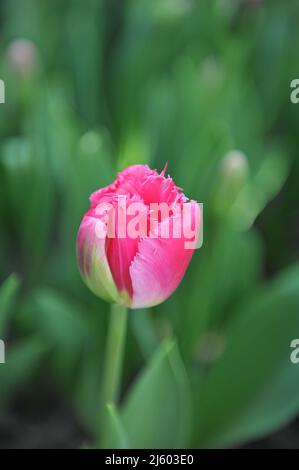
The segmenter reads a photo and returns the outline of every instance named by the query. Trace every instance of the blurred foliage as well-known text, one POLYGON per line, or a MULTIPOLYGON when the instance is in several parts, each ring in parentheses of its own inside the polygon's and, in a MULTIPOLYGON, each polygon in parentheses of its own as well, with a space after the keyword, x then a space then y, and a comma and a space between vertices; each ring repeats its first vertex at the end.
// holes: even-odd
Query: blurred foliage
POLYGON ((100 383, 109 306, 92 296, 80 280, 75 259, 76 232, 92 191, 111 182, 119 168, 141 162, 162 170, 167 160, 169 172, 190 197, 204 203, 204 247, 196 253, 181 286, 169 300, 155 309, 131 312, 121 409, 109 406, 110 437, 104 445, 119 447, 181 447, 230 446, 266 434, 292 419, 299 411, 299 373, 289 359, 289 341, 298 336, 299 280, 298 141, 299 109, 289 99, 291 79, 299 77, 299 64, 297 56, 299 6, 297 1, 219 0, 55 0, 46 3, 36 0, 0 0, 0 76, 6 84, 6 104, 0 106, 0 278, 3 282, 0 292, 0 337, 7 341, 7 364, 0 367, 0 411, 28 387, 38 391, 38 384, 45 381, 50 389, 58 389, 85 427, 93 432, 98 428, 100 383))

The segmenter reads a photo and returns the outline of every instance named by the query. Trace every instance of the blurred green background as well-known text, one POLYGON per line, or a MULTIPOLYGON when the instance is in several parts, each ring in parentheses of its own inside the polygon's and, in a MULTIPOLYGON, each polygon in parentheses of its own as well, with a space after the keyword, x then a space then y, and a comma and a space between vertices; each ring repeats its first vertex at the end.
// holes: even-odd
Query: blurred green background
POLYGON ((110 447, 233 447, 266 436, 295 419, 299 412, 299 367, 290 362, 290 341, 299 336, 299 273, 298 142, 299 106, 290 103, 290 81, 299 77, 298 44, 299 3, 295 0, 50 0, 0 0, 0 77, 6 84, 6 104, 0 104, 0 338, 6 341, 6 364, 0 364, 0 447, 75 447, 104 444, 97 437, 103 358, 110 306, 93 296, 81 281, 76 264, 75 251, 76 232, 92 191, 113 181, 117 171, 132 163, 146 163, 160 171, 168 160, 168 172, 191 198, 204 203, 204 247, 196 252, 182 284, 169 300, 154 309, 130 312, 121 406, 111 411, 110 447))

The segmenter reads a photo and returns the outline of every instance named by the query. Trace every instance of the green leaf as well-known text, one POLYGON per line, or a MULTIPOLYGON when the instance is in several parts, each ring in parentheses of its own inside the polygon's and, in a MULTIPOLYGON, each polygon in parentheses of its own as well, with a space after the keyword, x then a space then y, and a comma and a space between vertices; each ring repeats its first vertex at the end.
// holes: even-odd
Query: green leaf
POLYGON ((288 422, 299 411, 299 369, 290 360, 291 351, 290 346, 291 340, 299 336, 299 266, 297 265, 280 276, 268 286, 262 289, 253 297, 251 302, 240 311, 227 339, 226 349, 222 356, 210 371, 208 376, 196 398, 197 402, 196 410, 197 426, 195 446, 226 446, 250 439, 256 438, 288 422))
POLYGON ((11 138, 4 141, 1 157, 1 166, 4 170, 7 201, 5 208, 10 215, 13 228, 15 232, 16 242, 21 251, 22 261, 26 270, 25 282, 30 283, 39 273, 41 268, 46 266, 43 262, 48 253, 47 251, 53 212, 53 181, 51 176, 45 148, 39 136, 35 135, 28 138, 11 138), (36 233, 38 226, 38 238, 31 235, 36 233))
POLYGON ((11 308, 19 285, 19 281, 17 277, 13 274, 7 278, 5 282, 2 285, 0 291, 0 339, 3 335, 11 312, 11 308))
POLYGON ((118 412, 116 408, 113 404, 107 404, 107 426, 108 428, 107 437, 102 444, 102 448, 117 449, 123 449, 128 448, 128 441, 127 436, 122 423, 118 412))
POLYGON ((20 343, 12 348, 6 347, 6 353, 5 364, 0 365, 0 381, 1 397, 0 406, 3 406, 5 402, 19 387, 23 386, 30 381, 36 370, 41 363, 42 358, 47 351, 47 347, 44 342, 40 337, 33 337, 20 343))
POLYGON ((198 287, 190 291, 187 304, 185 294, 182 301, 185 305, 185 314, 182 320, 183 326, 181 332, 184 350, 191 354, 195 353, 200 335, 207 330, 220 328, 230 320, 232 313, 232 306, 244 296, 257 282, 260 276, 262 252, 260 238, 254 231, 247 233, 240 233, 227 226, 221 226, 215 235, 214 240, 196 253, 194 257, 199 257, 197 272, 190 276, 190 283, 198 287), (201 300, 198 306, 198 299, 201 300))
POLYGON ((23 329, 30 331, 34 331, 44 338, 45 343, 51 348, 50 363, 55 371, 55 379, 62 382, 67 386, 73 387, 71 380, 77 366, 80 355, 82 353, 84 341, 87 339, 87 327, 81 310, 76 303, 69 300, 67 296, 62 295, 54 290, 46 288, 42 288, 33 292, 25 301, 18 316, 19 322, 23 329))
POLYGON ((188 381, 177 347, 173 341, 168 341, 162 345, 154 355, 131 389, 121 411, 121 419, 128 436, 129 443, 132 448, 177 448, 184 447, 188 441, 191 423, 191 400, 188 381))
POLYGON ((146 309, 139 310, 133 310, 131 313, 131 322, 134 333, 140 349, 142 354, 146 358, 150 357, 154 351, 157 347, 158 343, 158 338, 154 328, 153 320, 150 314, 150 310, 146 309))
POLYGON ((252 225, 256 218, 262 211, 270 200, 271 201, 281 189, 287 178, 289 171, 289 162, 284 153, 276 149, 268 151, 268 155, 262 160, 256 173, 252 178, 251 182, 243 187, 231 210, 232 214, 231 216, 235 221, 235 226, 242 230, 246 230, 252 225))

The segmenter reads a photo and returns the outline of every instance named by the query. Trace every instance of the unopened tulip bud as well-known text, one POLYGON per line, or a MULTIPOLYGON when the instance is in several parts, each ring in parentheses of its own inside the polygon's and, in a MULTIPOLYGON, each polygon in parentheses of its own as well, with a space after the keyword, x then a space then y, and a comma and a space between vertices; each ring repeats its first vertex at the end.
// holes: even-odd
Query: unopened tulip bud
POLYGON ((200 206, 194 201, 189 201, 169 176, 164 176, 165 170, 160 174, 145 165, 133 165, 119 173, 114 183, 93 193, 90 198, 91 204, 90 208, 83 218, 78 232, 77 249, 78 263, 83 280, 95 294, 109 301, 127 305, 132 308, 148 307, 159 304, 172 294, 182 279, 196 247, 199 231, 201 212, 200 206))
POLYGON ((221 163, 220 172, 222 173, 223 177, 227 177, 230 181, 241 183, 247 178, 248 172, 248 163, 247 158, 243 152, 236 150, 232 150, 225 156, 221 163))
POLYGON ((10 65, 15 71, 21 75, 26 76, 35 71, 38 65, 38 52, 37 48, 34 43, 30 40, 24 38, 20 38, 13 41, 9 46, 7 51, 7 55, 8 61, 10 65))
POLYGON ((246 156, 241 151, 233 150, 226 155, 220 163, 219 172, 214 193, 214 206, 216 213, 223 218, 229 216, 229 212, 241 192, 247 184, 249 171, 248 162, 246 156))

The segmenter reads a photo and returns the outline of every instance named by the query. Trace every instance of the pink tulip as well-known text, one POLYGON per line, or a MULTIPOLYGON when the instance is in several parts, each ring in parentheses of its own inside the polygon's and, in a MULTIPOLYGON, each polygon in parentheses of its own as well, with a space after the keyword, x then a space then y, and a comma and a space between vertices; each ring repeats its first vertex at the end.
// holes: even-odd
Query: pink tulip
POLYGON ((182 279, 196 247, 201 213, 199 205, 194 201, 189 201, 169 176, 165 177, 166 168, 159 174, 145 165, 131 166, 119 173, 114 183, 93 193, 90 198, 91 205, 89 210, 84 216, 79 229, 77 241, 77 254, 80 271, 84 281, 96 295, 109 301, 123 304, 131 308, 137 308, 153 306, 162 302, 171 295, 178 286, 182 279))
POLYGON ((7 50, 7 55, 10 66, 18 73, 21 75, 26 76, 30 74, 36 70, 39 64, 39 54, 38 50, 36 46, 33 42, 28 39, 24 38, 20 38, 14 40, 9 46, 7 50))

